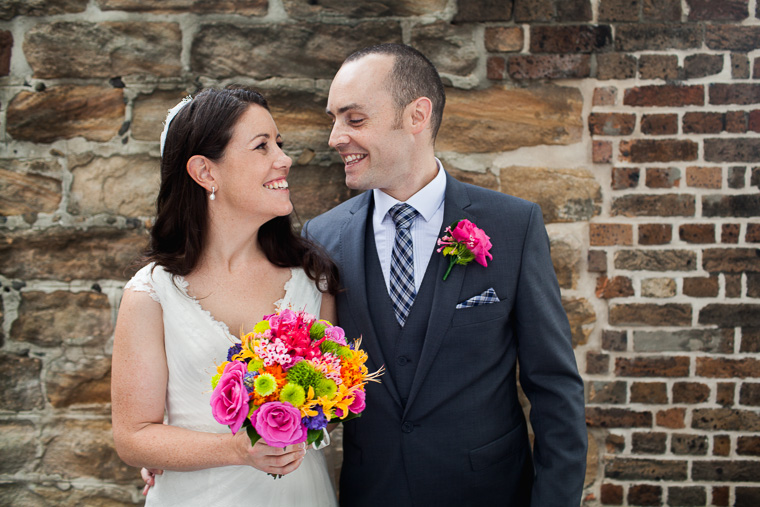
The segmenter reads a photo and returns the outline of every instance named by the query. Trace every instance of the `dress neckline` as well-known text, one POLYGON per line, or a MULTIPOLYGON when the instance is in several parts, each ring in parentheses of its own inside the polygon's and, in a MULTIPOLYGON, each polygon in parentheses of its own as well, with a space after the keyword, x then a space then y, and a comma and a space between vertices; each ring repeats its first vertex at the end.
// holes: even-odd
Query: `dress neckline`
MULTIPOLYGON (((233 341, 238 341, 240 338, 231 333, 228 326, 225 322, 216 319, 209 311, 205 309, 197 298, 188 293, 189 282, 181 275, 175 275, 175 285, 178 289, 200 312, 206 316, 213 326, 219 329, 229 338, 233 341)), ((289 268, 291 272, 290 276, 283 286, 284 292, 284 296, 273 303, 276 311, 280 310, 282 305, 288 298, 288 294, 294 281, 296 272, 298 268, 293 267, 289 268)))

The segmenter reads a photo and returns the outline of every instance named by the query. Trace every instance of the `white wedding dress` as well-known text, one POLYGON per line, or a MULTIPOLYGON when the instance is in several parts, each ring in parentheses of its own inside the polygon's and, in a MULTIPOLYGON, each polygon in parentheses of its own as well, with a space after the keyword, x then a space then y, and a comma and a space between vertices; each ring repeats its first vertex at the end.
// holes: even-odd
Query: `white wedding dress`
MULTIPOLYGON (((181 277, 173 277, 161 267, 151 264, 142 268, 127 284, 125 288, 148 292, 161 306, 163 311, 164 339, 169 374, 166 397, 167 424, 202 432, 221 433, 230 432, 228 427, 215 421, 211 412, 210 402, 211 388, 210 379, 216 372, 216 365, 226 360, 228 347, 237 341, 224 323, 218 321, 187 293, 187 282, 181 277)), ((261 506, 283 507, 292 506, 336 506, 337 502, 322 452, 309 448, 301 465, 297 470, 277 480, 251 466, 230 466, 187 472, 164 471, 156 480, 147 497, 146 506, 218 506, 222 507, 261 506)), ((293 268, 291 278, 285 285, 285 297, 277 303, 278 307, 304 311, 319 316, 322 295, 301 268, 293 268)))

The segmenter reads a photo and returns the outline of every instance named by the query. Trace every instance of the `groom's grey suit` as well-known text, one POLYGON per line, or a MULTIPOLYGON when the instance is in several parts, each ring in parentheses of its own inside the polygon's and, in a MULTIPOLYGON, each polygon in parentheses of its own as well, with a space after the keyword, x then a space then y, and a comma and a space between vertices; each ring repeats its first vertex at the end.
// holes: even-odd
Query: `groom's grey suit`
POLYGON ((385 365, 389 369, 380 383, 367 386, 367 407, 361 418, 345 423, 340 499, 342 505, 368 507, 497 505, 514 506, 579 506, 584 476, 586 452, 583 385, 577 371, 567 318, 562 306, 540 209, 536 204, 459 182, 447 174, 443 226, 467 218, 491 236, 493 258, 486 268, 474 262, 466 266, 455 266, 445 282, 442 278, 449 262, 434 252, 404 329, 395 322, 372 235, 372 191, 363 193, 305 224, 304 233, 324 246, 338 265, 344 291, 337 296, 339 323, 350 337, 362 336, 370 371, 385 365), (531 422, 536 437, 532 455, 524 417, 517 394, 516 377, 519 360, 521 385, 531 401, 531 422), (493 288, 501 302, 460 309, 456 305, 493 288))

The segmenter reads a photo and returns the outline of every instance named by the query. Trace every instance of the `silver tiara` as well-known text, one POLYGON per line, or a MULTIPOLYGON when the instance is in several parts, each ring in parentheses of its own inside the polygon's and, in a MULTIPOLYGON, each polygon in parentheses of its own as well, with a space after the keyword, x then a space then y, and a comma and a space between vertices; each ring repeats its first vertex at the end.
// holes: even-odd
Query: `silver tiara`
POLYGON ((173 119, 185 105, 192 101, 193 97, 189 95, 182 99, 179 103, 169 110, 166 118, 164 122, 164 127, 160 137, 160 150, 161 156, 163 156, 166 137, 170 124, 173 119))

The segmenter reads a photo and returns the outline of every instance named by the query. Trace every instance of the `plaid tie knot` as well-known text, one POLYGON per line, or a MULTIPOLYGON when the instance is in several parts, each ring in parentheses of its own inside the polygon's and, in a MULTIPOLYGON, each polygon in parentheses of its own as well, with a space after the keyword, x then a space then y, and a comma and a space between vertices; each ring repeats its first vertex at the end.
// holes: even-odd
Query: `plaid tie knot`
POLYGON ((397 321, 403 327, 416 295, 414 275, 413 244, 411 234, 409 229, 419 212, 406 203, 398 203, 388 211, 396 227, 396 235, 391 257, 390 278, 390 289, 389 293, 397 321))

